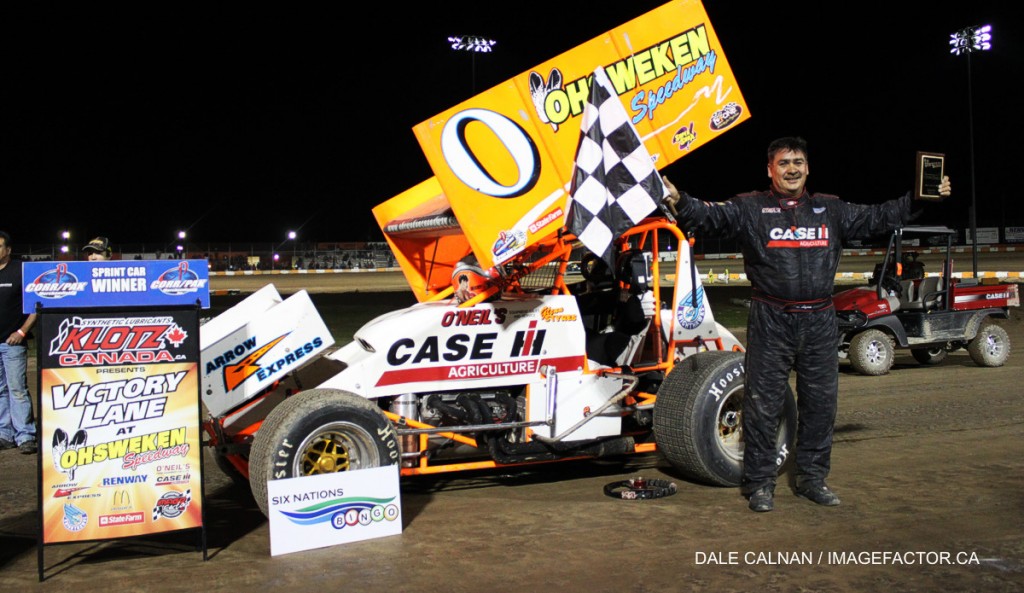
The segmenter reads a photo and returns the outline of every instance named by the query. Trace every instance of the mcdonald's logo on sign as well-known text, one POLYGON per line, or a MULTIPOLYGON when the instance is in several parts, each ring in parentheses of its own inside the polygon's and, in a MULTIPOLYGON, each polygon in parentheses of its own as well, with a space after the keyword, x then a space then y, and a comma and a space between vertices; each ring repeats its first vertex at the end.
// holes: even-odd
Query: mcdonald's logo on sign
POLYGON ((114 491, 111 496, 112 500, 110 509, 113 511, 129 509, 132 505, 132 500, 130 492, 126 489, 120 489, 114 491))

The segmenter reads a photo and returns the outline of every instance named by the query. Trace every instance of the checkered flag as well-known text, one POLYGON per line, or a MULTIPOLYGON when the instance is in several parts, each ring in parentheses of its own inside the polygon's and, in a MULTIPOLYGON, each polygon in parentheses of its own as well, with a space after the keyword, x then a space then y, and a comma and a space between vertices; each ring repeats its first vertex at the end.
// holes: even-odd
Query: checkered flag
POLYGON ((574 167, 569 218, 569 230, 592 252, 614 267, 613 241, 623 232, 641 221, 659 206, 665 194, 664 185, 628 114, 615 93, 603 67, 598 67, 594 74, 588 101, 581 122, 581 133, 574 167))

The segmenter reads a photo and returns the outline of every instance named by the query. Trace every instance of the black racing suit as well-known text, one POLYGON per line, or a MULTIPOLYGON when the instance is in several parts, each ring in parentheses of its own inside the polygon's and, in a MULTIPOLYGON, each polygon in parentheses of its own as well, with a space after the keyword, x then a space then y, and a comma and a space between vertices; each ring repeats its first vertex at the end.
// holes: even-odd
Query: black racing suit
POLYGON ((782 457, 777 450, 777 433, 782 416, 790 371, 796 370, 798 417, 796 462, 798 484, 823 480, 828 476, 838 393, 838 325, 832 303, 834 280, 844 243, 850 239, 866 238, 888 232, 903 223, 910 215, 910 195, 876 205, 853 205, 831 195, 805 193, 797 199, 766 191, 738 195, 724 203, 705 203, 683 193, 677 207, 681 224, 738 240, 743 257, 745 273, 752 286, 752 301, 748 324, 746 360, 746 396, 743 403, 744 466, 741 490, 747 495, 764 486, 774 487, 782 457))

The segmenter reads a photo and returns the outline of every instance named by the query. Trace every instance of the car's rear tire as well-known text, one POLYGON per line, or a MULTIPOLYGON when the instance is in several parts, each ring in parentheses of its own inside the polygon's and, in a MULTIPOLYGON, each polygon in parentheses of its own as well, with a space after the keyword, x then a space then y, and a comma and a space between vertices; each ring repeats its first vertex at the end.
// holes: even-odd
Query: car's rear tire
POLYGON ((893 363, 895 352, 894 340, 891 336, 878 329, 869 329, 855 335, 851 340, 848 355, 850 361, 854 369, 859 373, 866 375, 883 375, 889 372, 893 363))
POLYGON ((940 364, 947 356, 948 352, 943 346, 937 346, 939 347, 917 348, 912 349, 911 353, 915 360, 924 365, 933 365, 940 364))
POLYGON ((991 322, 986 322, 981 327, 975 337, 968 343, 968 351, 971 358, 977 365, 985 367, 998 367, 1003 365, 1009 357, 1010 351, 1010 340, 1008 334, 1004 328, 991 322))
POLYGON ((250 482, 254 497, 264 515, 268 513, 267 482, 272 480, 379 467, 397 464, 400 460, 400 450, 394 426, 373 401, 341 390, 314 389, 291 396, 270 413, 256 434, 250 454, 250 482))
MULTIPOLYGON (((742 476, 743 441, 742 436, 742 403, 745 392, 744 354, 740 352, 711 351, 695 354, 678 363, 659 388, 654 409, 654 435, 659 449, 668 461, 685 476, 709 484, 723 486, 739 486, 742 476)), ((784 464, 795 440, 797 417, 796 400, 788 386, 778 438, 779 455, 777 462, 780 467, 784 464)))

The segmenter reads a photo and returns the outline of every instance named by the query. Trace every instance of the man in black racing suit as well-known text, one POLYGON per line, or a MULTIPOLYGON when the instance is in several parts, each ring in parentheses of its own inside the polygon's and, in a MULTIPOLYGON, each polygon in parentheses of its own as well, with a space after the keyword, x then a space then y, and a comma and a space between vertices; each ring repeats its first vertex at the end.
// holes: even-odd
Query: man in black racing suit
MULTIPOLYGON (((791 137, 774 140, 767 149, 770 190, 737 195, 725 203, 705 203, 679 191, 665 178, 669 195, 665 201, 686 227, 737 239, 744 259, 744 269, 752 287, 746 351, 746 391, 742 411, 742 427, 745 446, 741 492, 748 497, 751 510, 761 512, 773 510, 778 467, 786 457, 777 450, 777 435, 786 397, 790 371, 796 371, 798 421, 796 453, 796 494, 821 505, 834 506, 841 502, 825 483, 829 470, 838 392, 838 328, 832 300, 836 272, 845 241, 887 233, 910 218, 910 194, 878 205, 850 204, 832 195, 808 193, 804 188, 809 171, 806 141, 791 137)), ((944 177, 939 193, 949 195, 949 179, 944 177)))

